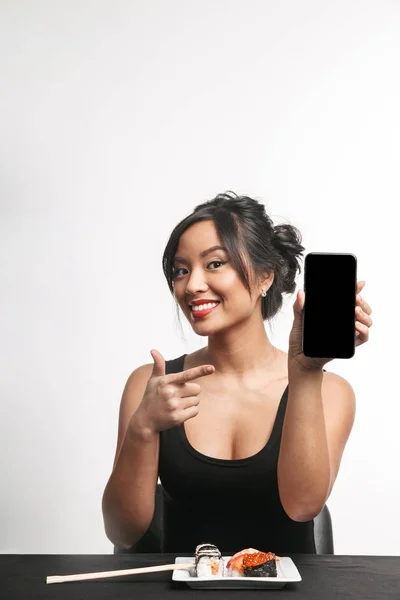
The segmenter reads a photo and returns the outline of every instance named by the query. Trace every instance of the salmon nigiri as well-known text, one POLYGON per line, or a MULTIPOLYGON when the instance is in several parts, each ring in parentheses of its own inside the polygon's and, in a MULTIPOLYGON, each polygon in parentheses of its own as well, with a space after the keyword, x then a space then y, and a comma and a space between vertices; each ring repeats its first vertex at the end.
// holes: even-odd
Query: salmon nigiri
POLYGON ((226 569, 231 576, 243 576, 243 560, 245 555, 260 552, 256 549, 252 548, 247 548, 236 553, 230 558, 226 565, 226 569))
MULTIPOLYGON (((247 548, 233 555, 226 564, 226 575, 231 577, 244 576, 245 574, 245 569, 244 560, 247 555, 258 555, 265 554, 258 550, 253 548, 247 548)), ((279 561, 280 557, 272 554, 274 553, 267 553, 270 555, 275 557, 275 560, 279 561)))

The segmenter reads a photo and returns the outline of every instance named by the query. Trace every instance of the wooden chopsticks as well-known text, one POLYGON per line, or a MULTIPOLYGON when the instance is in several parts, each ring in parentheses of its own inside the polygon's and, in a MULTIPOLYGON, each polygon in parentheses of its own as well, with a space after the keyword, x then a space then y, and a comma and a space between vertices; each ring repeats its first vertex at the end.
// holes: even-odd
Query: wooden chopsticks
POLYGON ((71 581, 78 581, 113 577, 138 574, 144 573, 157 572, 180 569, 190 569, 194 567, 194 562, 189 563, 159 565, 150 567, 127 569, 121 570, 78 574, 62 576, 49 576, 45 579, 47 584, 56 583, 61 583, 71 581))

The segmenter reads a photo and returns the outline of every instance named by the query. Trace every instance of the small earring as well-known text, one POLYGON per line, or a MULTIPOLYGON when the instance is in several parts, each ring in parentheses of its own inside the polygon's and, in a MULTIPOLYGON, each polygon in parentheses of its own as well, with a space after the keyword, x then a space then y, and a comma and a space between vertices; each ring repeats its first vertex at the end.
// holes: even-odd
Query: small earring
POLYGON ((261 293, 262 296, 265 297, 267 293, 266 291, 262 290, 261 293))

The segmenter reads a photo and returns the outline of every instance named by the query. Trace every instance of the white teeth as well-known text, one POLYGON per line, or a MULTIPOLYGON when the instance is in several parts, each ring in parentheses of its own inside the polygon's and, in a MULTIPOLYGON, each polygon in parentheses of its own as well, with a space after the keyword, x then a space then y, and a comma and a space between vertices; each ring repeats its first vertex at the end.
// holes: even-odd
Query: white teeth
POLYGON ((216 303, 210 303, 201 305, 193 306, 192 307, 192 311, 196 312, 199 311, 209 309, 218 305, 220 303, 218 302, 216 303))

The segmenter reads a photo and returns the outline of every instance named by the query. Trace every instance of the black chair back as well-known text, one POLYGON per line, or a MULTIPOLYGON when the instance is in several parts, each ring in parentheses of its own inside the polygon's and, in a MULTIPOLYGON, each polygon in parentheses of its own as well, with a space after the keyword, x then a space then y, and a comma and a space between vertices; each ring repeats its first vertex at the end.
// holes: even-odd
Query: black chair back
POLYGON ((314 538, 317 554, 334 554, 333 530, 331 516, 327 505, 325 505, 323 509, 314 519, 314 538))

